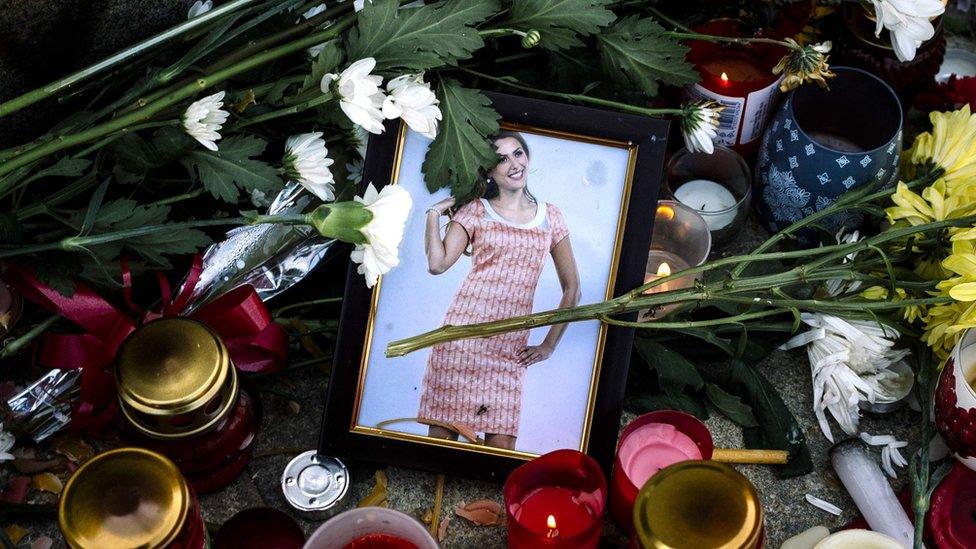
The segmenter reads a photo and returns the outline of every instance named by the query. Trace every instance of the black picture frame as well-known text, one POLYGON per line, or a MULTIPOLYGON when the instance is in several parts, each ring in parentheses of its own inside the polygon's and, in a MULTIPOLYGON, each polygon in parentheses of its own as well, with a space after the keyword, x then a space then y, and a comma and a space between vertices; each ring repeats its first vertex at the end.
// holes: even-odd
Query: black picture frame
MULTIPOLYGON (((445 446, 439 444, 404 440, 354 432, 353 421, 365 346, 364 341, 373 299, 373 290, 368 289, 350 261, 337 338, 337 343, 318 448, 321 454, 358 460, 363 460, 472 478, 501 481, 526 459, 445 446)), ((615 297, 643 283, 656 203, 661 185, 669 125, 666 120, 602 110, 498 93, 484 92, 505 123, 627 143, 636 153, 613 293, 615 297)), ((612 466, 634 333, 632 328, 610 326, 607 330, 598 378, 586 451, 609 473, 612 466)), ((401 132, 398 121, 388 121, 385 133, 370 137, 363 181, 377 183, 390 181, 396 167, 401 132)))

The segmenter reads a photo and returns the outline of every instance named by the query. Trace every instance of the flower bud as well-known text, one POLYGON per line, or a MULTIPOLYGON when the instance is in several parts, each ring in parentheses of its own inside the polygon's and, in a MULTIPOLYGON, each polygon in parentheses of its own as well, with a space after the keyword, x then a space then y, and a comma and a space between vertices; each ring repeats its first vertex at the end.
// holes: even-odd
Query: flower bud
POLYGON ((307 214, 307 222, 314 227, 321 235, 356 244, 365 244, 367 239, 360 229, 366 227, 373 218, 373 213, 365 207, 361 202, 347 201, 318 206, 313 212, 307 214))
POLYGON ((521 44, 523 48, 528 49, 538 45, 541 40, 541 35, 539 31, 533 29, 526 32, 522 39, 521 44))

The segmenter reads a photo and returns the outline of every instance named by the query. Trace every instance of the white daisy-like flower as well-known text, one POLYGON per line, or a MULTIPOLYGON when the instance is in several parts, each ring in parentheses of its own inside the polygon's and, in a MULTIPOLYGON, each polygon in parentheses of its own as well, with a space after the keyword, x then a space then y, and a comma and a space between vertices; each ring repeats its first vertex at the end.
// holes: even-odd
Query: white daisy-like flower
POLYGON ((830 413, 845 433, 852 436, 858 432, 861 401, 875 402, 888 396, 885 386, 899 375, 890 368, 908 355, 910 351, 893 348, 899 332, 874 321, 848 320, 821 313, 802 313, 801 320, 813 329, 789 339, 780 349, 789 349, 806 346, 812 374, 814 412, 827 440, 834 441, 831 429, 826 417, 826 412, 830 413))
MULTIPOLYGON (((841 279, 832 279, 825 282, 825 289, 830 296, 837 296, 842 293, 856 291, 863 284, 859 281, 849 281, 841 279)), ((843 226, 835 235, 837 244, 853 244, 861 240, 862 238, 857 230, 846 234, 843 226)), ((853 252, 845 256, 843 263, 853 261, 857 253, 853 252)))
MULTIPOLYGON (((309 9, 302 14, 302 19, 307 20, 318 15, 326 10, 326 5, 322 3, 309 9)), ((321 43, 306 49, 307 52, 312 59, 317 58, 327 43, 321 43)))
POLYGON ((372 219, 360 231, 367 240, 366 244, 357 244, 351 255, 352 260, 360 264, 356 272, 364 275, 368 287, 372 288, 378 280, 379 276, 385 274, 399 264, 398 249, 403 238, 405 227, 412 205, 412 199, 410 193, 400 185, 386 185, 379 193, 371 183, 365 191, 362 197, 355 197, 356 201, 362 203, 372 214, 372 219))
POLYGON ((214 151, 219 150, 215 142, 222 138, 219 132, 229 116, 229 112, 221 109, 225 92, 221 91, 192 103, 186 110, 182 118, 182 126, 187 133, 208 149, 214 151))
POLYGON ((381 88, 382 80, 381 76, 369 74, 375 67, 376 63, 374 58, 368 57, 356 61, 339 74, 330 73, 323 76, 321 83, 321 89, 323 93, 335 92, 339 97, 341 109, 352 122, 361 126, 369 132, 378 134, 384 131, 383 123, 384 117, 382 112, 385 96, 381 88))
POLYGON ((881 458, 882 464, 882 468, 892 479, 897 479, 897 473, 893 466, 902 467, 906 467, 909 463, 901 454, 899 449, 904 448, 908 445, 906 441, 898 441, 893 435, 873 435, 863 432, 858 436, 867 444, 873 446, 882 446, 882 452, 881 458))
POLYGON ((389 81, 386 87, 388 94, 384 102, 382 111, 384 116, 389 119, 402 118, 411 129, 432 139, 436 138, 438 122, 442 119, 442 114, 438 106, 439 102, 429 84, 424 82, 422 74, 400 76, 389 81))
POLYGON ((704 152, 710 155, 714 150, 713 140, 717 135, 720 114, 724 107, 715 101, 708 100, 684 106, 685 113, 681 119, 681 129, 687 149, 691 152, 704 152))
POLYGON ((11 432, 4 431, 2 422, 0 425, 0 463, 13 460, 16 458, 10 452, 14 447, 16 440, 15 436, 11 432))
POLYGON ((944 3, 940 0, 871 0, 874 10, 876 22, 876 36, 880 34, 883 28, 888 30, 897 59, 904 62, 913 60, 917 50, 920 45, 934 36, 935 30, 931 20, 944 12, 944 3))
POLYGON ((293 136, 286 139, 283 166, 288 177, 296 181, 323 201, 334 201, 334 177, 329 167, 335 162, 328 157, 328 151, 322 138, 323 132, 312 132, 293 136))
POLYGON ((196 0, 189 9, 187 13, 187 20, 192 19, 201 15, 211 10, 213 6, 213 0, 196 0))

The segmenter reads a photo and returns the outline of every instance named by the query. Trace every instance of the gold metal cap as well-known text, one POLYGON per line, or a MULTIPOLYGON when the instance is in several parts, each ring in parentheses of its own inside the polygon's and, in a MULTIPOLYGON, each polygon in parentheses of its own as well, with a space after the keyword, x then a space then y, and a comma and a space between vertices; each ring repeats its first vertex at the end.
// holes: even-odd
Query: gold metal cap
POLYGON ((154 415, 175 415, 189 412, 207 403, 221 390, 230 369, 229 355, 219 336, 203 323, 183 317, 169 317, 147 323, 135 331, 125 340, 118 354, 116 374, 120 398, 124 404, 144 413, 154 415))
POLYGON ((634 526, 639 541, 645 549, 673 549, 693 547, 703 549, 736 549, 757 547, 762 535, 763 515, 758 496, 752 484, 740 473, 728 465, 712 461, 682 461, 656 473, 639 491, 634 507, 634 526))
POLYGON ((59 526, 69 547, 80 549, 96 549, 161 548, 176 540, 190 512, 191 498, 188 486, 175 464, 160 454, 142 448, 119 448, 98 455, 86 462, 70 477, 61 494, 59 506, 59 526))

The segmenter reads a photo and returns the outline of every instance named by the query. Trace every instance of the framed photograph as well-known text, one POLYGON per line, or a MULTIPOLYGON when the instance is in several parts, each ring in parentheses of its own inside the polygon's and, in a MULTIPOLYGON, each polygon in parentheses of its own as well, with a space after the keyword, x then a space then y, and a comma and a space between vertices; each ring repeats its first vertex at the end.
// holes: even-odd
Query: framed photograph
POLYGON ((411 192, 414 203, 400 251, 400 264, 370 290, 352 268, 347 284, 319 451, 327 455, 376 461, 470 477, 499 479, 526 460, 557 449, 574 448, 591 454, 608 470, 612 460, 634 331, 591 321, 450 342, 394 358, 385 357, 386 344, 449 324, 472 324, 568 306, 602 301, 632 289, 643 281, 669 126, 668 121, 491 93, 492 104, 502 117, 500 133, 492 138, 500 163, 483 176, 484 195, 465 204, 454 204, 446 189, 429 193, 420 170, 431 140, 398 124, 370 140, 363 182, 401 185, 411 192))

